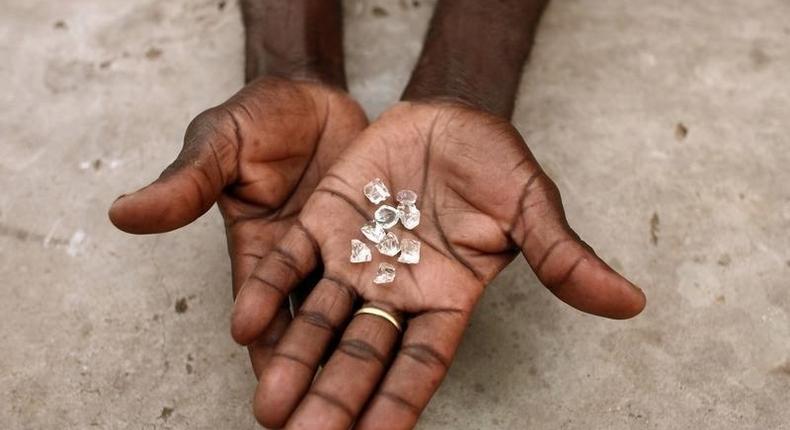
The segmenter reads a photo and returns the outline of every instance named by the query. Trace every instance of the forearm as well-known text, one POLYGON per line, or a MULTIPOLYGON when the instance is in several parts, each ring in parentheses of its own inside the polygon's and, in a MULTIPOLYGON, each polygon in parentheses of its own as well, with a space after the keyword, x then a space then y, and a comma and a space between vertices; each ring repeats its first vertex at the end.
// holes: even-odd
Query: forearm
POLYGON ((320 81, 345 88, 346 84, 343 59, 342 38, 342 13, 340 0, 242 0, 241 4, 245 33, 245 50, 246 56, 245 79, 250 81, 261 75, 267 75, 320 81))
POLYGON ((531 48, 536 27, 547 0, 511 0, 491 1, 469 0, 440 0, 437 4, 420 58, 404 93, 403 100, 446 99, 455 99, 475 106, 495 114, 510 118, 522 69, 531 48))

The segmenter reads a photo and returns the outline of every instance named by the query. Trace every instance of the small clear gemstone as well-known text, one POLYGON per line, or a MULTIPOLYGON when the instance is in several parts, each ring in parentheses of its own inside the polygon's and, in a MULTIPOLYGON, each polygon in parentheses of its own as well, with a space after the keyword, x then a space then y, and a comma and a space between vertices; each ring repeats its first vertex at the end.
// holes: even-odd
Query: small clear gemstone
POLYGON ((405 228, 411 230, 418 226, 420 221, 420 211, 413 205, 400 204, 398 207, 401 222, 405 228))
POLYGON ((415 191, 409 190, 400 190, 396 195, 396 201, 403 204, 412 205, 416 205, 417 195, 415 191))
POLYGON ((409 264, 415 264, 419 263, 420 257, 420 251, 421 243, 416 240, 406 238, 402 239, 400 244, 401 248, 401 253, 399 256, 397 261, 402 263, 409 264))
POLYGON ((363 191, 368 200, 375 204, 379 204, 391 196, 388 189, 379 177, 375 179, 366 184, 363 191))
POLYGON ((382 205, 375 211, 374 216, 375 221, 379 223, 384 229, 389 229, 395 226, 399 219, 399 211, 395 208, 391 206, 387 205, 382 205))
POLYGON ((400 244, 398 239, 396 235, 392 232, 388 232, 385 237, 382 241, 376 245, 377 248, 381 254, 389 256, 393 256, 397 255, 400 250, 400 244))
POLYGON ((382 241, 385 237, 386 233, 383 227, 374 220, 370 220, 365 224, 360 229, 364 236, 374 243, 378 243, 382 241))
POLYGON ((358 263, 369 262, 372 260, 372 256, 370 248, 364 243, 356 239, 351 239, 351 248, 350 263, 358 263))
POLYGON ((393 265, 386 263, 380 263, 375 277, 373 282, 377 284, 381 284, 390 283, 394 281, 395 277, 395 268, 393 265))

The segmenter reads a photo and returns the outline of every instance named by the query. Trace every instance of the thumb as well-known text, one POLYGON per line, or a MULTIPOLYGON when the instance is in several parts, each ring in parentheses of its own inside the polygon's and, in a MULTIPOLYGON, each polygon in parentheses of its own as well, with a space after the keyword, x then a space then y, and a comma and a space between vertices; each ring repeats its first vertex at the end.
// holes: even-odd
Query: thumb
POLYGON ((522 191, 518 212, 511 231, 512 240, 519 244, 526 259, 541 282, 558 298, 581 311, 610 318, 621 319, 633 317, 641 312, 645 305, 646 300, 644 292, 612 269, 571 229, 566 220, 558 188, 544 172, 539 170, 530 177, 522 191))
POLYGON ((165 232, 179 228, 192 222, 208 210, 218 198, 224 188, 235 179, 237 167, 236 125, 231 112, 224 108, 218 107, 207 110, 199 115, 190 123, 185 134, 184 145, 176 160, 166 168, 157 180, 135 192, 120 196, 109 209, 109 218, 116 227, 129 233, 141 234, 165 232))

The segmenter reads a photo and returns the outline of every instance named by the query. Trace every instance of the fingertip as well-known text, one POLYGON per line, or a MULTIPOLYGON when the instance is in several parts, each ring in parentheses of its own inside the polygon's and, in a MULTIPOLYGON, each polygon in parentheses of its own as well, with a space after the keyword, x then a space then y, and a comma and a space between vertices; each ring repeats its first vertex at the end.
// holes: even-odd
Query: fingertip
POLYGON ((549 282, 553 279, 541 279, 553 294, 566 303, 583 312, 611 319, 629 319, 641 313, 646 304, 645 293, 597 257, 584 259, 571 270, 567 276, 557 283, 549 282))
POLYGON ((260 314, 260 307, 256 306, 254 297, 250 297, 250 289, 246 287, 246 282, 242 286, 235 300, 231 316, 231 335, 235 342, 241 345, 248 346, 254 342, 262 330, 260 322, 262 318, 260 314))
POLYGON ((113 204, 118 201, 129 195, 130 194, 124 193, 122 194, 120 194, 113 202, 113 204))
POLYGON ((266 429, 279 429, 285 426, 287 419, 280 420, 277 416, 272 414, 271 410, 260 404, 260 402, 256 399, 253 403, 253 413, 257 422, 266 429))
POLYGON ((593 311, 592 313, 612 319, 623 320, 632 318, 640 314, 644 309, 646 305, 646 296, 642 290, 625 278, 613 271, 610 273, 615 276, 611 281, 610 288, 604 288, 600 291, 609 296, 600 303, 604 305, 600 308, 601 312, 597 312, 593 311))
POLYGON ((294 406, 292 396, 287 395, 289 386, 287 385, 290 381, 284 380, 278 372, 265 372, 261 374, 254 398, 253 405, 253 412, 256 419, 260 424, 266 428, 280 428, 284 427, 294 406))
POLYGON ((290 310, 286 307, 282 307, 272 323, 262 335, 249 345, 248 349, 252 367, 256 377, 256 380, 260 380, 263 369, 266 367, 273 356, 275 348, 284 334, 291 321, 290 310))
POLYGON ((243 328, 239 330, 236 325, 232 325, 231 331, 231 335, 234 341, 238 344, 242 346, 247 346, 251 345, 253 341, 251 336, 247 334, 247 330, 243 328))
POLYGON ((244 313, 239 311, 237 305, 235 305, 231 317, 231 336, 235 342, 241 345, 246 346, 250 345, 254 340, 255 337, 252 330, 248 319, 244 313))
POLYGON ((108 212, 109 220, 120 230, 133 234, 151 234, 168 232, 183 227, 196 219, 212 206, 216 198, 204 198, 196 200, 190 196, 195 195, 184 191, 177 178, 166 182, 160 179, 132 193, 120 196, 113 202, 108 212))
POLYGON ((117 203, 123 196, 123 195, 117 198, 110 206, 107 213, 109 219, 112 224, 116 227, 122 230, 120 223, 120 215, 119 210, 117 203))
POLYGON ((174 229, 169 225, 173 223, 168 219, 167 214, 157 203, 156 199, 152 199, 145 190, 150 189, 150 186, 129 194, 125 194, 117 198, 112 204, 108 212, 109 219, 115 227, 125 232, 132 234, 142 234, 161 233, 174 229))
POLYGON ((123 194, 116 198, 113 202, 108 210, 108 216, 111 223, 117 228, 128 233, 138 233, 137 229, 134 228, 134 223, 130 222, 129 215, 129 210, 130 206, 126 203, 130 194, 123 194))
POLYGON ((624 311, 619 319, 630 319, 640 314, 646 306, 646 296, 643 290, 629 282, 631 293, 631 299, 626 307, 624 305, 624 311))

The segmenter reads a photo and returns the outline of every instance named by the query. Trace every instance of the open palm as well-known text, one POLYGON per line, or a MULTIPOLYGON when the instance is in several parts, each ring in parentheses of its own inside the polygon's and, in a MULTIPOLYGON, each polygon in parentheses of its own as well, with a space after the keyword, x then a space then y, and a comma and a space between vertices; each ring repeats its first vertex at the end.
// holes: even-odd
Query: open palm
MULTIPOLYGON (((157 233, 179 228, 195 220, 217 202, 225 221, 233 276, 234 294, 261 258, 265 257, 295 222, 300 211, 317 184, 342 151, 365 126, 367 121, 360 107, 343 92, 322 85, 272 78, 261 78, 249 84, 225 103, 201 113, 188 126, 182 150, 175 162, 164 171, 160 178, 147 187, 118 199, 110 210, 111 221, 122 230, 133 233, 157 233)), ((281 309, 267 331, 260 333, 249 349, 256 375, 291 317, 286 309, 281 309)))
POLYGON ((521 251, 543 284, 562 300, 582 310, 611 318, 628 318, 640 312, 645 303, 641 291, 601 262, 570 228, 565 219, 558 190, 536 162, 515 129, 504 120, 456 103, 399 103, 359 135, 320 182, 292 228, 254 270, 238 295, 232 324, 234 339, 247 345, 268 328, 285 296, 318 266, 324 265, 323 275, 278 344, 262 372, 255 403, 256 416, 264 425, 275 427, 346 429, 355 421, 358 428, 411 428, 444 377, 470 316, 487 283, 521 251), (372 283, 379 262, 389 260, 375 251, 372 264, 350 264, 350 239, 362 239, 358 228, 371 217, 375 207, 362 195, 362 187, 373 178, 381 178, 392 191, 407 189, 417 191, 422 223, 412 231, 398 231, 398 235, 422 242, 421 262, 416 265, 398 265, 394 283, 381 285, 372 283), (401 316, 405 322, 403 337, 386 320, 368 315, 350 316, 364 302, 401 316), (313 383, 320 361, 329 352, 333 353, 322 372, 313 383), (332 352, 332 340, 343 334, 332 352))

